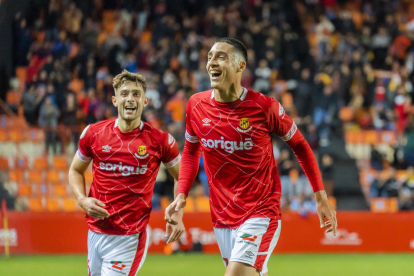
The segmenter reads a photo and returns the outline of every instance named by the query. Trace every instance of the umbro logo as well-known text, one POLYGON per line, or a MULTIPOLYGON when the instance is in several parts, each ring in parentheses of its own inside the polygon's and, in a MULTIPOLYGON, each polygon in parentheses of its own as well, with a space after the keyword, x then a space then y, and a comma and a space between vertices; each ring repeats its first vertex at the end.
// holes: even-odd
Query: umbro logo
POLYGON ((210 126, 210 124, 211 120, 207 118, 206 118, 201 121, 204 123, 203 126, 210 126))
POLYGON ((244 256, 251 259, 254 255, 254 253, 250 251, 246 251, 245 253, 247 254, 244 256))
POLYGON ((103 146, 102 147, 102 151, 105 152, 111 152, 109 151, 113 148, 111 146, 107 145, 103 146))

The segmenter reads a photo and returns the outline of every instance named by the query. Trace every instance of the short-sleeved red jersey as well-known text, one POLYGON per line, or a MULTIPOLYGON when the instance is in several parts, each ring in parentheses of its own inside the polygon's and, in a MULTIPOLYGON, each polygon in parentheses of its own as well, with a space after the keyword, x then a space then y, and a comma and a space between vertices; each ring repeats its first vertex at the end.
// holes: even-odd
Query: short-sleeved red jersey
POLYGON ((209 181, 210 193, 210 206, 214 228, 234 228, 239 226, 247 219, 257 217, 264 217, 272 219, 281 219, 280 203, 281 187, 274 157, 271 137, 271 133, 275 133, 285 141, 290 140, 297 131, 297 126, 285 112, 281 104, 272 98, 250 90, 245 89, 239 100, 228 103, 217 102, 214 98, 214 91, 210 90, 196 94, 191 97, 187 106, 186 129, 186 140, 191 143, 200 143, 202 147, 205 169, 209 181))
POLYGON ((90 191, 88 196, 96 198, 106 204, 104 208, 110 213, 110 217, 103 220, 98 220, 86 215, 88 225, 93 232, 115 235, 130 235, 144 231, 148 222, 152 207, 151 200, 155 181, 161 162, 168 168, 176 165, 181 159, 175 139, 169 134, 156 129, 145 123, 141 122, 141 126, 130 132, 122 133, 117 125, 118 120, 112 119, 89 125, 83 132, 80 138, 77 156, 86 163, 93 159, 93 180, 90 191))

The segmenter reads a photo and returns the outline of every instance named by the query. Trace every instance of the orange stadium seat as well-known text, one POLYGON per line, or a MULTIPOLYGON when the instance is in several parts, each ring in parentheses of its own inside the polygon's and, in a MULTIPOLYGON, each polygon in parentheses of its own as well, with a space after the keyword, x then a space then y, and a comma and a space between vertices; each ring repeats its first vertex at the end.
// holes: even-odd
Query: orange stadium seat
POLYGON ((371 201, 371 211, 376 212, 397 212, 398 210, 398 199, 396 198, 376 198, 371 201))
POLYGON ((21 196, 31 196, 33 193, 33 189, 32 185, 28 184, 20 184, 16 187, 18 187, 18 195, 21 196))
POLYGON ((2 157, 0 157, 0 170, 5 170, 9 169, 9 162, 8 158, 2 157))
POLYGON ((365 170, 361 172, 360 173, 360 182, 361 184, 366 186, 370 186, 377 176, 378 174, 378 172, 374 170, 365 170))
POLYGON ((33 183, 34 184, 42 184, 44 181, 43 171, 39 170, 30 170, 28 173, 28 178, 29 182, 33 183))
POLYGON ((171 203, 167 197, 162 196, 160 200, 161 209, 164 210, 168 207, 170 203, 171 203))
POLYGON ((68 195, 68 186, 66 185, 55 185, 51 188, 53 189, 53 194, 60 197, 64 197, 68 195))
POLYGON ((379 142, 379 138, 380 136, 378 132, 374 130, 369 130, 364 132, 365 139, 365 143, 372 144, 377 144, 379 142))
POLYGON ((209 197, 205 196, 200 196, 196 198, 196 201, 197 211, 202 212, 209 212, 210 210, 210 202, 209 197))
POLYGON ((7 142, 8 140, 8 134, 5 130, 1 129, 0 130, 0 142, 7 142))
POLYGON ((15 182, 22 182, 24 179, 24 170, 14 169, 9 171, 9 180, 15 182))
POLYGON ((374 212, 387 212, 387 199, 385 198, 376 198, 371 201, 371 211, 374 212))
POLYGON ((37 195, 43 195, 45 196, 49 194, 49 185, 45 183, 41 184, 35 184, 34 187, 34 193, 37 195))
POLYGON ((66 170, 68 169, 68 165, 66 157, 62 156, 57 156, 53 158, 53 168, 62 170, 66 170))
POLYGON ((45 139, 44 132, 42 129, 34 128, 30 128, 26 130, 25 137, 26 140, 34 142, 43 142, 45 139))
POLYGON ((329 196, 328 199, 330 203, 336 211, 337 208, 336 201, 336 198, 332 196, 329 196))
POLYGON ((40 198, 34 197, 36 198, 29 198, 29 202, 28 207, 30 211, 43 211, 44 209, 43 200, 40 198))
POLYGON ((51 184, 59 184, 61 183, 60 176, 60 171, 56 170, 48 170, 46 176, 47 182, 51 184))
POLYGON ((33 163, 33 168, 37 170, 47 170, 49 166, 48 165, 48 158, 43 156, 44 157, 39 157, 35 158, 34 162, 33 163))
POLYGON ((13 129, 9 131, 9 137, 10 141, 17 143, 22 142, 24 139, 23 131, 20 129, 13 129))
POLYGON ((87 170, 85 173, 85 182, 89 184, 90 185, 92 183, 93 179, 93 175, 91 171, 87 170))
POLYGON ((385 144, 392 145, 394 144, 396 140, 395 133, 391 131, 382 131, 381 136, 381 143, 385 144))
POLYGON ((188 198, 187 196, 186 202, 186 206, 184 207, 184 211, 187 212, 194 212, 195 210, 195 201, 193 197, 189 196, 188 198))
POLYGON ((0 116, 0 126, 2 129, 6 129, 9 125, 9 117, 7 116, 0 116))
POLYGON ((27 157, 23 156, 16 156, 14 162, 15 168, 22 169, 28 169, 28 161, 27 157))
POLYGON ((62 200, 62 209, 67 212, 72 212, 77 210, 77 203, 75 199, 73 198, 65 198, 63 199, 62 200))
POLYGON ((22 116, 13 116, 15 117, 11 117, 9 121, 9 127, 19 127, 17 128, 22 129, 26 127, 27 125, 26 119, 22 116))
POLYGON ((352 108, 348 107, 342 107, 340 110, 340 119, 343 121, 347 122, 352 120, 353 118, 353 112, 352 108))
POLYGON ((6 95, 6 102, 10 105, 14 105, 18 106, 20 104, 21 98, 21 94, 17 92, 13 91, 8 91, 6 95))
POLYGON ((48 211, 59 211, 60 209, 59 199, 55 198, 48 198, 46 203, 46 207, 48 211))

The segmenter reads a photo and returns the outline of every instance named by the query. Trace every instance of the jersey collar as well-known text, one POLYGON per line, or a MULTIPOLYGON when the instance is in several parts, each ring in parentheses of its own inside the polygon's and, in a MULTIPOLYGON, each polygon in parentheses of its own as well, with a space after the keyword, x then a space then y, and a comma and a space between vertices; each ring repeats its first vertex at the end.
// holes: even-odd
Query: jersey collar
MULTIPOLYGON (((248 91, 244 86, 243 88, 243 92, 241 96, 240 95, 240 100, 242 101, 246 98, 248 91)), ((214 89, 213 89, 211 94, 211 98, 214 98, 214 89)))
MULTIPOLYGON (((138 130, 139 129, 140 132, 143 128, 144 124, 142 120, 141 121, 139 128, 138 128, 133 131, 129 133, 135 133, 137 129, 138 130)), ((115 126, 113 127, 118 129, 120 133, 122 133, 119 128, 118 125, 118 120, 117 118, 114 125, 115 126)))

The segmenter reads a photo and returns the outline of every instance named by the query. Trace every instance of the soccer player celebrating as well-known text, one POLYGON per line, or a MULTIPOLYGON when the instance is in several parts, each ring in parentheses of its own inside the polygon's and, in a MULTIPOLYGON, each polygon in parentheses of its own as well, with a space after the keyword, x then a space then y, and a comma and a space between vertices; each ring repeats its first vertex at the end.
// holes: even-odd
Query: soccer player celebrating
POLYGON ((210 76, 212 90, 195 94, 190 99, 186 109, 186 140, 182 158, 178 184, 178 194, 172 204, 166 209, 165 216, 166 221, 173 224, 177 223, 171 216, 185 206, 186 198, 197 173, 200 155, 203 149, 203 157, 210 188, 210 206, 214 230, 223 260, 226 266, 226 276, 242 276, 267 275, 267 263, 280 235, 281 227, 281 215, 280 204, 281 186, 272 150, 271 134, 275 133, 292 148, 311 184, 317 200, 317 208, 321 228, 329 227, 328 231, 336 234, 336 214, 326 195, 316 160, 311 149, 293 121, 286 113, 279 102, 262 94, 241 87, 241 78, 247 62, 247 50, 241 42, 232 38, 222 38, 217 40, 208 54, 208 62, 206 68, 210 76))
MULTIPOLYGON (((103 121, 87 126, 80 137, 79 148, 69 169, 69 182, 79 205, 86 213, 86 219, 90 229, 88 236, 88 263, 89 275, 94 276, 136 275, 144 262, 149 243, 146 229, 152 207, 151 200, 156 177, 162 161, 173 178, 178 179, 180 156, 175 139, 169 134, 153 128, 149 124, 141 122, 141 114, 149 100, 145 97, 146 81, 141 75, 132 73, 125 70, 114 78, 113 83, 115 94, 112 98, 112 102, 118 110, 118 118, 103 121), (84 174, 92 159, 93 180, 88 197, 85 195, 84 182, 84 174)), ((178 224, 174 226, 167 226, 168 243, 177 240, 184 231, 182 212, 176 216, 178 224)))

